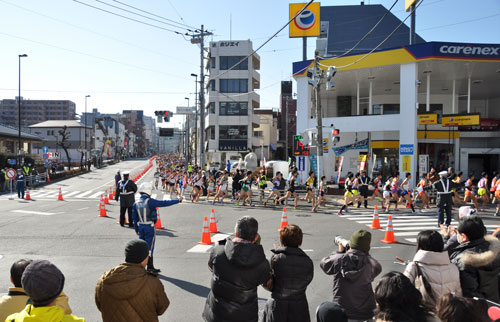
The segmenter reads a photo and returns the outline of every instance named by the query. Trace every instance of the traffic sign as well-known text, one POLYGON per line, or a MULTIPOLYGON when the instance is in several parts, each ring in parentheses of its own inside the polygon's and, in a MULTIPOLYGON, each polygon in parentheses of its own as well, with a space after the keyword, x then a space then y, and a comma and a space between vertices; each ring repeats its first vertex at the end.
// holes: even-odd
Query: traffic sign
POLYGON ((8 164, 13 165, 15 165, 17 162, 17 160, 15 159, 8 159, 8 164))
POLYGON ((48 160, 50 156, 49 155, 48 153, 44 153, 43 155, 42 153, 42 159, 44 160, 48 160))
POLYGON ((52 156, 57 159, 60 159, 61 155, 60 157, 60 152, 56 152, 52 153, 52 156))
POLYGON ((44 153, 47 153, 49 150, 47 146, 45 146, 42 148, 42 152, 44 153))
POLYGON ((299 156, 298 159, 298 164, 297 162, 298 167, 298 171, 305 171, 305 157, 303 156, 299 156))
POLYGON ((16 175, 16 171, 12 168, 9 168, 6 172, 7 177, 10 179, 14 179, 16 175))
POLYGON ((187 107, 177 106, 176 109, 176 114, 193 114, 194 112, 193 107, 187 107))

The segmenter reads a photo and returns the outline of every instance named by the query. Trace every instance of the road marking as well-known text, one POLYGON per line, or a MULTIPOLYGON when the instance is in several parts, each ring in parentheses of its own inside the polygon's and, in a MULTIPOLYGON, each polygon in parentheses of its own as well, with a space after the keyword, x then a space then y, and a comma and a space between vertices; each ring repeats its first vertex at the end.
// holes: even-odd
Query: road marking
POLYGON ((90 196, 91 199, 97 198, 104 194, 104 192, 98 192, 90 196))
POLYGON ((212 242, 216 243, 216 244, 220 241, 226 239, 226 238, 232 236, 229 234, 220 233, 213 235, 211 238, 212 242))
POLYGON ((83 198, 92 193, 93 192, 95 191, 91 190, 86 192, 85 192, 79 195, 78 198, 83 198))
POLYGON ((314 252, 314 250, 312 249, 303 249, 304 252, 314 252))
POLYGON ((14 212, 16 213, 33 214, 46 216, 50 216, 64 213, 62 212, 55 213, 41 212, 37 211, 19 210, 14 210, 10 212, 14 212))
POLYGON ((416 238, 407 238, 404 240, 411 242, 416 243, 416 238))
POLYGON ((69 197, 77 194, 81 192, 79 191, 72 191, 70 192, 65 194, 64 197, 69 197))
POLYGON ((85 207, 83 208, 77 209, 78 211, 82 210, 89 209, 89 207, 85 207))
POLYGON ((375 247, 370 247, 370 249, 389 249, 393 247, 390 246, 373 246, 375 247))
POLYGON ((213 247, 213 245, 197 245, 191 248, 192 249, 187 250, 187 252, 194 253, 205 253, 213 247))

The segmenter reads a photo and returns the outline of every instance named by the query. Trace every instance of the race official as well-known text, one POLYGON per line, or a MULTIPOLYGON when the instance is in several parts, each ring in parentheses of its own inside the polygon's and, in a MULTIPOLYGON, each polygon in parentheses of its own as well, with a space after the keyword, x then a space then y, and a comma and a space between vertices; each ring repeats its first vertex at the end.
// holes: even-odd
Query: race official
POLYGON ((119 185, 119 183, 122 179, 122 177, 120 173, 120 170, 118 170, 115 176, 115 184, 117 188, 119 185))
POLYGON ((440 180, 434 182, 432 186, 437 190, 438 225, 438 227, 444 223, 444 214, 446 211, 446 224, 447 228, 451 223, 452 217, 452 198, 453 194, 452 190, 461 187, 465 185, 462 183, 456 183, 448 178, 449 174, 446 170, 439 172, 440 180))
POLYGON ((120 199, 120 224, 123 228, 125 224, 125 214, 128 210, 128 217, 129 227, 133 228, 132 208, 134 204, 135 200, 134 196, 137 191, 137 186, 134 181, 129 179, 129 172, 123 172, 123 179, 119 183, 116 196, 116 200, 120 199))
POLYGON ((182 201, 182 195, 179 199, 171 200, 166 200, 162 201, 151 198, 152 186, 150 183, 144 183, 139 187, 140 199, 134 203, 132 211, 133 215, 133 222, 134 228, 140 239, 141 239, 147 242, 150 252, 147 265, 147 269, 150 273, 157 274, 161 271, 155 268, 153 262, 153 256, 156 233, 155 225, 157 220, 157 212, 156 208, 163 207, 167 207, 178 203, 182 201))
MULTIPOLYGON (((363 170, 358 182, 359 184, 359 192, 362 197, 363 197, 364 203, 364 207, 367 208, 368 204, 368 195, 369 191, 368 187, 370 182, 370 178, 367 175, 367 171, 363 170)), ((361 205, 361 203, 359 200, 358 203, 358 209, 361 205)))
POLYGON ((18 195, 18 198, 20 198, 24 199, 25 191, 25 184, 26 178, 22 171, 22 169, 18 169, 17 172, 17 174, 15 178, 16 183, 16 187, 18 195))

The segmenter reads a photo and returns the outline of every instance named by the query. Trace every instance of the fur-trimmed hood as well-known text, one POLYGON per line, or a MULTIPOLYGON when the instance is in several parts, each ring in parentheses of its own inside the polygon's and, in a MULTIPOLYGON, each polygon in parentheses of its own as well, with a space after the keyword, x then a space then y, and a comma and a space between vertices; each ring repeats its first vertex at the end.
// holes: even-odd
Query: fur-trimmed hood
MULTIPOLYGON (((500 252, 500 242, 496 237, 487 235, 478 243, 471 242, 469 246, 472 247, 466 247, 467 249, 460 257, 461 264, 470 266, 475 267, 481 267, 488 266, 495 262, 499 262, 500 260, 499 256, 500 252), (487 243, 490 245, 485 245, 487 243)), ((460 246, 456 249, 460 248, 460 246)))

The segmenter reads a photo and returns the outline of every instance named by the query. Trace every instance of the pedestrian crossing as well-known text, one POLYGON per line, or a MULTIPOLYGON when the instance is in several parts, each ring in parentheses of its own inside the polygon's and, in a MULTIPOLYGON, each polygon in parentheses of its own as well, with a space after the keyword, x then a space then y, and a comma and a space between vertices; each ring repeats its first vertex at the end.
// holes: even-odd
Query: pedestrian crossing
MULTIPOLYGON (((397 240, 403 240, 407 242, 416 243, 416 238, 419 232, 426 230, 432 230, 439 231, 440 229, 437 225, 437 215, 435 212, 431 213, 431 212, 414 215, 411 213, 402 212, 397 214, 392 214, 383 213, 379 214, 380 223, 383 231, 388 224, 388 216, 392 215, 392 222, 394 229, 394 235, 397 240)), ((371 227, 373 217, 373 213, 364 211, 357 213, 349 213, 342 216, 340 218, 355 222, 364 226, 371 227)), ((493 224, 484 224, 489 234, 496 230, 500 226, 493 224)), ((450 224, 456 227, 458 223, 454 218, 450 224)))

